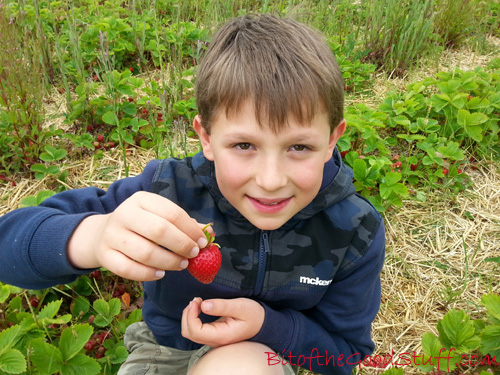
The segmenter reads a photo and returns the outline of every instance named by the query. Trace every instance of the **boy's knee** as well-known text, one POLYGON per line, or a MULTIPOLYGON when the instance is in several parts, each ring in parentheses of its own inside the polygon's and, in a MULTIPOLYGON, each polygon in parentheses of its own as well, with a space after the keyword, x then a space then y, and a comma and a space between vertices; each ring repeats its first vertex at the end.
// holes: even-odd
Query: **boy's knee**
POLYGON ((199 359, 188 373, 188 375, 232 375, 236 374, 241 375, 284 375, 284 370, 282 365, 278 366, 274 365, 275 361, 270 361, 270 358, 275 358, 274 351, 265 345, 259 343, 249 342, 240 342, 213 349, 199 359))

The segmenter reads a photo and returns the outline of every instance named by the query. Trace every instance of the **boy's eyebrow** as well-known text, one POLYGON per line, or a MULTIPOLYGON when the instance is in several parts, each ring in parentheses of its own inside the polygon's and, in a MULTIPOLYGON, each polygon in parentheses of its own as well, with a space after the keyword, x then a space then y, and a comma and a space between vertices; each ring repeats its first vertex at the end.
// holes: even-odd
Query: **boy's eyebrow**
MULTIPOLYGON (((280 137, 283 138, 289 142, 294 143, 307 143, 316 141, 318 137, 310 132, 301 132, 298 134, 290 134, 285 130, 280 137)), ((253 134, 242 131, 243 132, 237 132, 226 134, 225 138, 230 141, 250 141, 257 137, 258 139, 258 135, 253 134)))

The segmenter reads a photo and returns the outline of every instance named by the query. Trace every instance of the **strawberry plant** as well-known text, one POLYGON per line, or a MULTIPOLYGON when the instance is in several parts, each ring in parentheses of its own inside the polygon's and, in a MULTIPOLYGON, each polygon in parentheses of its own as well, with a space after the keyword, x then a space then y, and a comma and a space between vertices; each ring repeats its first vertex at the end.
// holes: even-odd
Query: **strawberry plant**
POLYGON ((473 320, 465 311, 453 309, 449 311, 437 324, 438 335, 428 332, 422 336, 422 347, 426 358, 439 358, 438 361, 425 361, 421 356, 415 364, 422 370, 427 372, 437 369, 449 372, 456 370, 466 370, 468 366, 477 367, 491 367, 491 371, 498 371, 499 362, 495 359, 500 357, 500 297, 496 294, 482 295, 481 302, 485 309, 480 319, 473 320), (480 358, 482 359, 473 362, 472 358, 480 358), (446 355, 440 355, 442 351, 446 351, 446 355))
MULTIPOLYGON (((44 164, 33 164, 30 168, 32 172, 35 172, 35 177, 38 179, 42 179, 49 175, 57 176, 59 180, 65 180, 68 172, 62 172, 57 164, 52 164, 48 166, 44 164)), ((66 150, 53 147, 54 146, 46 145, 44 151, 38 156, 41 160, 47 163, 53 163, 58 162, 65 158, 67 154, 66 150)))
POLYGON ((344 81, 345 90, 347 93, 359 91, 368 87, 371 81, 370 79, 376 68, 375 64, 366 63, 362 61, 367 52, 364 53, 356 51, 356 41, 353 34, 348 34, 345 41, 338 43, 332 40, 330 42, 331 47, 334 52, 342 74, 344 81))
POLYGON ((128 353, 121 339, 127 326, 142 319, 142 312, 138 304, 142 300, 141 293, 134 284, 125 285, 122 280, 108 273, 98 270, 87 276, 82 276, 71 285, 37 291, 30 291, 8 285, 0 284, 0 357, 6 361, 0 361, 0 373, 18 374, 22 373, 53 374, 116 374, 120 365, 127 358, 128 353))
POLYGON ((55 191, 51 190, 41 190, 35 195, 31 195, 24 197, 21 201, 21 206, 24 207, 32 206, 36 206, 43 202, 46 199, 55 194, 55 191))

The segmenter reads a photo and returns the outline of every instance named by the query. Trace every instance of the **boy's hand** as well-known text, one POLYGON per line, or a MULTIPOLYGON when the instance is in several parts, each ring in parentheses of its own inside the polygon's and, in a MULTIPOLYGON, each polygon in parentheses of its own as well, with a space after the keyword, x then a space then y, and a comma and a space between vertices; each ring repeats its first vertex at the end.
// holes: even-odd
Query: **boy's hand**
POLYGON ((74 267, 83 269, 88 268, 103 267, 124 278, 141 281, 148 281, 160 279, 164 274, 164 270, 180 270, 186 268, 188 264, 187 258, 191 258, 197 255, 200 247, 205 247, 207 240, 202 229, 203 225, 198 223, 193 219, 181 208, 171 201, 156 194, 145 192, 140 192, 133 195, 125 201, 112 213, 105 215, 96 215, 90 216, 83 220, 73 234, 68 244, 68 259, 74 267))
POLYGON ((182 336, 195 342, 213 347, 217 347, 248 340, 257 334, 260 330, 264 321, 265 315, 264 308, 257 302, 247 298, 225 299, 212 299, 204 301, 200 298, 195 298, 183 311, 181 326, 182 326, 182 336), (222 317, 212 323, 207 323, 203 324, 199 318, 200 312, 214 316, 222 317))

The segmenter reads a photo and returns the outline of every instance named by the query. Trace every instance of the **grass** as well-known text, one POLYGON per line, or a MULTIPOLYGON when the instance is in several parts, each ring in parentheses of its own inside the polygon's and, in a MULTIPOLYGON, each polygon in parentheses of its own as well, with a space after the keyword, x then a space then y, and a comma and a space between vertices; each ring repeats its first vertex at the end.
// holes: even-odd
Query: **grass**
MULTIPOLYGON (((189 155, 199 149, 198 141, 190 132, 190 121, 195 111, 191 103, 193 69, 202 53, 211 29, 229 17, 252 10, 302 13, 301 17, 324 31, 340 59, 346 79, 347 106, 364 105, 369 118, 391 91, 405 93, 408 83, 429 79, 442 71, 485 69, 499 54, 498 7, 488 1, 484 8, 485 16, 466 14, 469 25, 477 25, 456 36, 441 31, 453 23, 453 33, 460 32, 461 13, 454 6, 468 1, 454 2, 439 0, 433 4, 443 6, 438 25, 429 23, 431 16, 419 18, 402 17, 401 8, 387 0, 353 2, 348 0, 298 2, 241 0, 236 2, 191 0, 179 4, 164 0, 153 2, 134 0, 121 7, 89 2, 85 9, 80 1, 70 1, 65 5, 35 1, 4 2, 0 8, 0 94, 0 215, 20 206, 23 199, 41 193, 91 186, 106 188, 114 180, 141 172, 148 160, 157 157, 189 155), (39 157, 48 144, 68 152, 63 159, 44 162, 45 166, 58 166, 58 172, 35 178, 31 167, 42 162, 39 157), (112 81, 115 69, 121 74, 131 70, 131 74, 112 81), (146 121, 147 125, 133 127, 133 117, 146 121), (110 112, 123 122, 114 127, 115 117, 103 115, 110 112), (96 142, 97 135, 103 135, 105 142, 96 142), (99 26, 107 31, 107 35, 99 34, 99 26), (425 33, 416 34, 424 25, 425 33)), ((479 152, 479 142, 471 142, 463 163, 468 183, 454 190, 456 179, 434 175, 442 167, 421 173, 422 181, 412 184, 408 170, 397 171, 410 192, 404 196, 390 196, 396 202, 383 206, 387 231, 387 260, 382 276, 382 307, 372 329, 377 354, 422 352, 421 336, 428 331, 436 332, 436 324, 449 309, 458 308, 476 316, 482 310, 478 302, 484 293, 500 292, 498 263, 485 261, 497 255, 500 244, 500 163, 495 158, 495 144, 485 144, 493 158, 479 152)), ((60 314, 70 313, 74 324, 85 323, 95 312, 91 306, 82 314, 73 314, 75 302, 120 299, 123 310, 107 326, 92 325, 95 333, 112 332, 107 355, 98 359, 104 373, 115 373, 117 364, 110 364, 111 352, 118 353, 123 327, 141 306, 140 286, 105 273, 100 280, 95 277, 66 288, 55 288, 45 291, 13 291, 0 306, 0 328, 17 322, 13 307, 36 316, 48 302, 63 298, 60 314), (41 305, 33 306, 31 298, 36 298, 41 305)), ((396 151, 406 163, 406 148, 384 144, 389 150, 385 157, 382 147, 375 149, 373 159, 391 158, 396 151)), ((361 140, 358 146, 344 145, 346 151, 360 152, 377 138, 363 138, 352 132, 351 137, 361 140)), ((64 324, 56 327, 46 327, 48 342, 64 329, 64 324)), ((397 134, 399 129, 386 127, 381 131, 385 137, 397 134)), ((380 169, 380 179, 389 172, 392 159, 380 169)), ((374 196, 373 187, 366 182, 359 188, 374 196)), ((362 122, 360 126, 366 133, 374 123, 362 122)), ((357 373, 374 374, 374 369, 363 367, 357 373)), ((419 369, 406 366, 404 373, 420 373, 419 369)), ((498 122, 498 108, 488 114, 498 122)), ((416 9, 416 1, 405 4, 416 9)), ((87 354, 98 358, 97 351, 87 354)), ((492 74, 500 74, 497 67, 492 74)))

